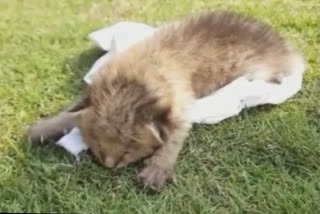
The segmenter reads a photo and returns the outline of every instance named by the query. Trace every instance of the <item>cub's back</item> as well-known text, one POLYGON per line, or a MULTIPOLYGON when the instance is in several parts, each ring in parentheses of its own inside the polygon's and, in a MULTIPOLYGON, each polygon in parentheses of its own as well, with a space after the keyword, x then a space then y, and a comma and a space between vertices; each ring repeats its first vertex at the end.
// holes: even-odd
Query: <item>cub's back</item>
POLYGON ((220 88, 240 76, 247 76, 248 79, 263 79, 269 81, 281 82, 281 78, 289 73, 293 72, 292 65, 292 61, 299 61, 303 65, 303 59, 292 47, 285 42, 283 38, 273 31, 271 27, 252 18, 241 15, 233 12, 220 11, 206 13, 198 16, 194 16, 171 23, 164 26, 149 40, 145 41, 145 46, 147 50, 145 56, 153 56, 153 60, 158 59, 156 64, 165 69, 151 69, 156 72, 169 73, 178 73, 178 78, 183 79, 187 78, 195 93, 196 97, 202 97, 220 88))
POLYGON ((209 45, 215 45, 211 48, 223 48, 226 46, 235 45, 248 46, 257 50, 264 52, 274 48, 279 49, 286 50, 286 46, 282 38, 278 34, 273 31, 271 27, 250 17, 245 16, 237 13, 226 11, 216 11, 212 12, 208 12, 197 16, 191 16, 182 20, 168 24, 162 27, 158 33, 159 38, 161 41, 160 43, 163 48, 170 48, 174 49, 185 48, 191 46, 198 49, 193 49, 194 52, 209 45))
POLYGON ((214 11, 172 22, 162 27, 151 37, 138 43, 117 57, 111 65, 114 69, 106 69, 105 79, 113 79, 110 70, 122 73, 129 78, 134 78, 163 95, 168 94, 178 94, 177 90, 191 90, 195 97, 199 98, 207 95, 229 83, 240 76, 245 76, 249 79, 262 79, 269 81, 281 82, 282 77, 294 71, 293 61, 303 64, 303 59, 295 49, 290 46, 276 33, 267 25, 248 17, 231 12, 223 11, 214 11))

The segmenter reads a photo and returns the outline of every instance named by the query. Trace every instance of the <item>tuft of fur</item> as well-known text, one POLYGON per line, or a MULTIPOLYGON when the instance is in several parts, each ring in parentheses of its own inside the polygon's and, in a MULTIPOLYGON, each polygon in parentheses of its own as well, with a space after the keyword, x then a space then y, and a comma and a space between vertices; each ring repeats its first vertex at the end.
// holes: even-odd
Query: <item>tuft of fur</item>
POLYGON ((210 94, 239 77, 244 76, 250 80, 261 79, 274 82, 281 82, 282 78, 294 72, 304 72, 304 63, 301 55, 268 26, 252 19, 232 12, 222 11, 217 11, 194 16, 163 26, 151 37, 134 45, 126 51, 118 55, 97 74, 89 91, 89 104, 80 111, 79 125, 84 138, 93 152, 106 167, 121 167, 149 156, 150 158, 145 168, 139 175, 139 179, 146 185, 156 189, 162 186, 171 178, 176 160, 191 127, 191 123, 186 116, 191 105, 196 99, 210 94))

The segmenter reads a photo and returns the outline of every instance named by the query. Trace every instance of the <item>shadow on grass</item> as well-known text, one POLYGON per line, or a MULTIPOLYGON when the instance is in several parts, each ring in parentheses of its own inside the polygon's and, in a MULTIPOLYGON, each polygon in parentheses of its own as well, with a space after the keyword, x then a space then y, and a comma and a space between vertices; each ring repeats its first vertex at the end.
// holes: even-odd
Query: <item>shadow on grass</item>
POLYGON ((222 125, 223 123, 228 122, 233 119, 239 120, 243 120, 244 118, 242 117, 246 114, 248 115, 252 115, 255 113, 260 113, 262 112, 267 113, 272 111, 278 107, 280 106, 276 105, 270 104, 265 104, 263 105, 257 106, 243 109, 239 114, 225 119, 215 124, 204 124, 194 123, 192 127, 192 131, 203 130, 213 130, 214 126, 222 125))
POLYGON ((87 84, 82 80, 85 75, 90 69, 96 60, 100 57, 106 52, 96 47, 92 47, 84 51, 78 55, 70 58, 67 58, 64 63, 62 69, 66 72, 71 72, 72 74, 70 80, 65 85, 62 89, 63 92, 72 95, 80 95, 85 88, 87 84))

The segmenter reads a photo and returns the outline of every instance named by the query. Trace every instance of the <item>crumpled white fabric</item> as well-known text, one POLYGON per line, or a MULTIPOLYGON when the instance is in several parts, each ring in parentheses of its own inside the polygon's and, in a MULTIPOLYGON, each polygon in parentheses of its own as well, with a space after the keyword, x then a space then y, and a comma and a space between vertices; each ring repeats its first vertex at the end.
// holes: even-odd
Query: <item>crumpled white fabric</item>
MULTIPOLYGON (((301 89, 304 67, 299 67, 293 75, 284 78, 281 84, 274 84, 260 80, 249 81, 245 78, 241 77, 208 96, 197 100, 190 109, 189 118, 193 123, 215 124, 226 119, 239 114, 243 109, 265 104, 280 104, 295 94, 301 89)), ((133 44, 152 35, 157 29, 142 23, 132 22, 120 22, 116 24, 93 32, 88 36, 97 46, 103 50, 108 52, 97 60, 85 76, 84 79, 87 84, 91 84, 94 74, 99 71, 103 63, 110 61, 118 53, 124 51, 133 44)), ((82 141, 80 130, 75 127, 72 131, 60 139, 57 144, 63 147, 72 154, 77 157, 83 151, 87 150, 88 146, 82 141)))
POLYGON ((100 48, 108 52, 97 60, 87 74, 85 75, 84 79, 86 83, 91 84, 92 78, 94 73, 98 71, 102 64, 109 61, 118 53, 122 52, 135 43, 147 37, 152 35, 156 29, 152 27, 142 23, 132 22, 120 22, 110 27, 106 27, 99 30, 93 32, 89 34, 89 38, 100 48))

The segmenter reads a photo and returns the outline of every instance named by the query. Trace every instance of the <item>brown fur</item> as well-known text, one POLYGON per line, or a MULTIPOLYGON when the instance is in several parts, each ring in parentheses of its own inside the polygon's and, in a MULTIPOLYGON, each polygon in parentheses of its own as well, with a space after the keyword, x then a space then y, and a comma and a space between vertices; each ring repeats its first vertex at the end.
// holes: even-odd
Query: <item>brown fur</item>
POLYGON ((196 98, 204 97, 241 76, 244 76, 251 80, 256 79, 263 79, 268 81, 281 82, 281 78, 293 71, 292 66, 293 60, 301 59, 300 55, 267 26, 251 19, 229 12, 218 11, 192 17, 164 26, 150 38, 138 43, 119 55, 111 62, 96 76, 90 89, 88 106, 81 111, 80 121, 79 125, 84 138, 94 153, 106 167, 121 167, 145 157, 151 156, 145 169, 139 174, 139 178, 144 184, 154 188, 160 187, 171 177, 176 160, 180 150, 191 126, 191 122, 187 120, 187 116, 189 108, 196 98))

